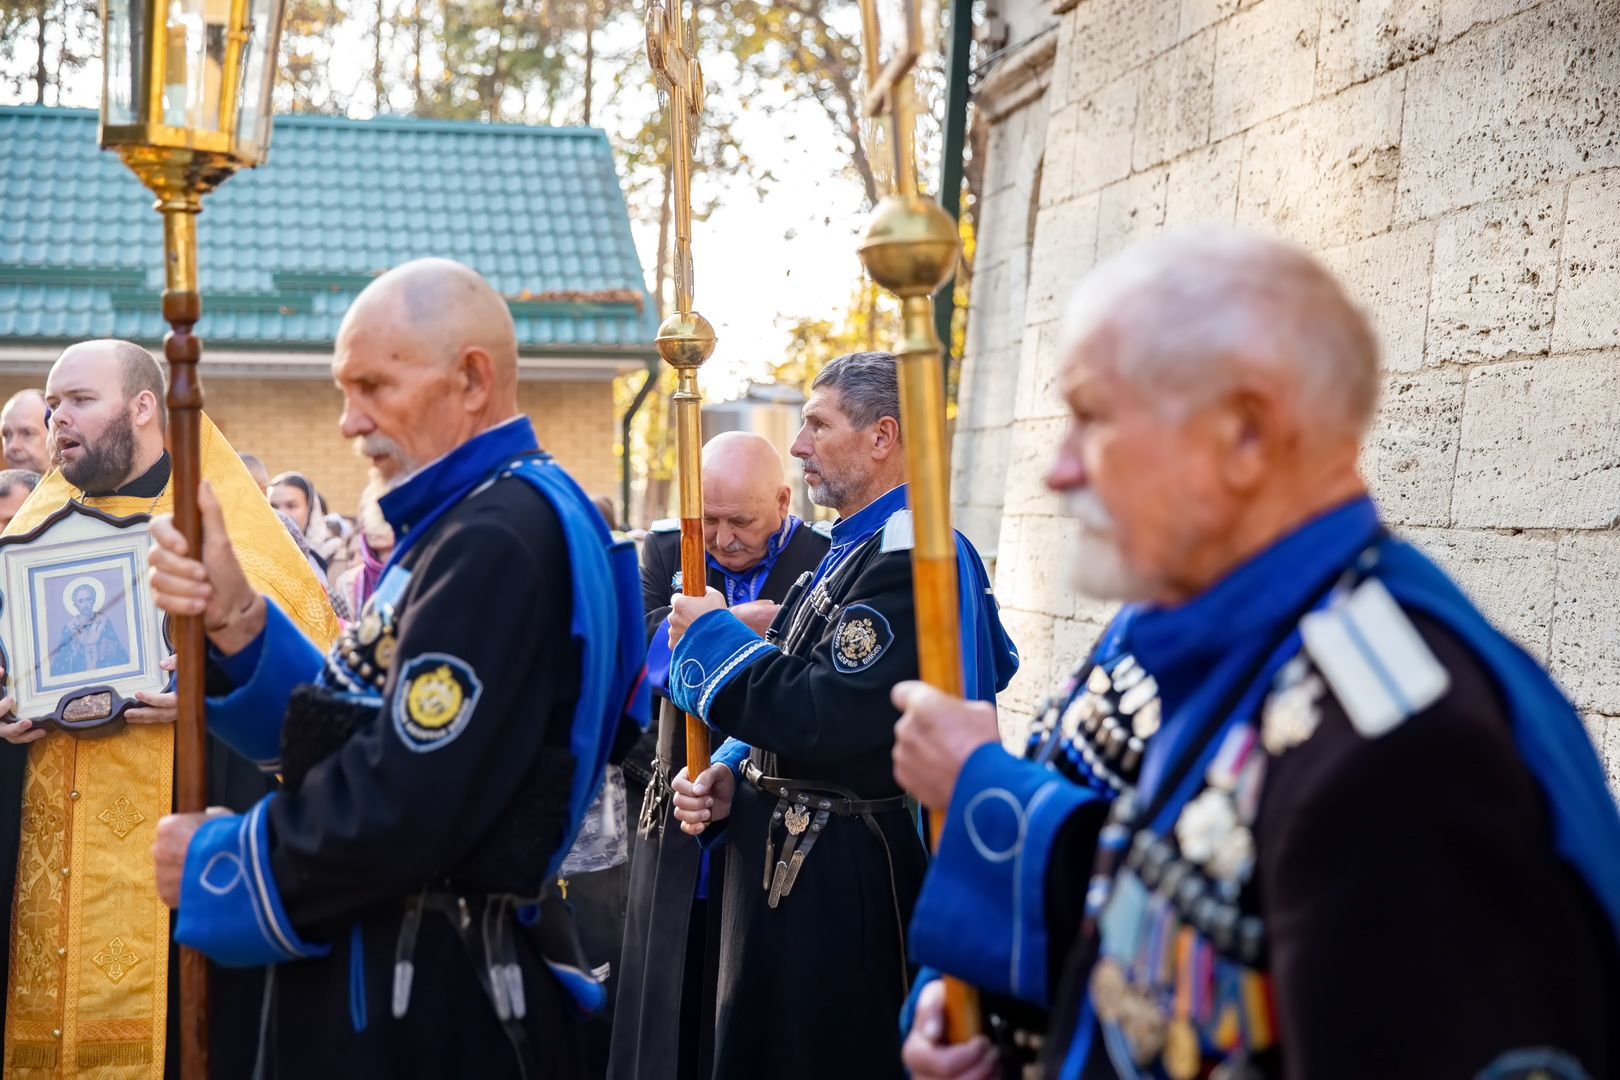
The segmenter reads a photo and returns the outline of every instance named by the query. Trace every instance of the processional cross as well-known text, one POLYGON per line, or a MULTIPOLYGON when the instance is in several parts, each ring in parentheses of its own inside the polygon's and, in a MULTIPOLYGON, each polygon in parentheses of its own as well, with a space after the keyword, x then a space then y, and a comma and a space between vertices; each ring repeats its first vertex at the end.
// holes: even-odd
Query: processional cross
MULTIPOLYGON (((860 0, 867 90, 864 105, 875 134, 886 138, 891 152, 884 198, 880 201, 858 245, 859 254, 873 280, 895 294, 902 304, 902 335, 896 349, 909 501, 915 531, 912 558, 920 678, 953 696, 963 694, 956 546, 950 516, 942 352, 933 317, 933 296, 954 271, 961 246, 956 223, 932 198, 919 194, 914 156, 914 68, 925 48, 917 0, 897 0, 889 4, 889 26, 879 17, 878 0, 860 0)), ((982 1025, 974 988, 953 979, 946 979, 947 1038, 954 1043, 973 1037, 982 1025)), ((932 839, 936 848, 945 822, 942 808, 931 816, 932 839)))
MULTIPOLYGON (((660 90, 667 96, 671 130, 670 157, 675 234, 674 311, 661 323, 654 341, 661 357, 677 371, 677 388, 672 400, 676 410, 678 498, 681 527, 681 591, 688 596, 704 596, 707 576, 704 544, 701 481, 701 393, 697 382, 698 370, 713 352, 717 340, 711 323, 693 310, 693 267, 691 251, 691 164, 693 136, 702 111, 704 81, 696 55, 696 2, 689 20, 682 18, 682 0, 648 0, 646 26, 649 60, 660 90)), ((694 778, 709 764, 709 732, 701 717, 686 715, 687 775, 694 778)))

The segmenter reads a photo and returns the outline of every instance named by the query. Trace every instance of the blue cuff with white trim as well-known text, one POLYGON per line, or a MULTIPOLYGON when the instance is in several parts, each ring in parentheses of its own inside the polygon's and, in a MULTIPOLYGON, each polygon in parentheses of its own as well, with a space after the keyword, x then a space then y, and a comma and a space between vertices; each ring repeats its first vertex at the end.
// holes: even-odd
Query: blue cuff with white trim
POLYGON ((266 624, 259 638, 240 653, 217 664, 238 685, 228 696, 207 698, 206 716, 208 729, 267 772, 279 771, 280 735, 288 702, 294 687, 317 679, 324 663, 324 654, 276 604, 266 599, 266 624), (241 659, 252 655, 255 661, 243 680, 241 659))
POLYGON ((710 707, 716 695, 750 664, 778 650, 726 610, 715 610, 702 615, 691 624, 675 648, 670 665, 669 697, 678 707, 707 721, 710 707))
POLYGON ((1011 755, 996 742, 980 747, 966 760, 956 783, 939 845, 915 907, 910 932, 911 958, 981 987, 1045 1006, 1048 992, 1045 878, 1052 846, 1062 825, 1079 807, 1100 797, 1039 764, 1011 755))
POLYGON ((268 804, 276 795, 268 795, 245 814, 220 816, 207 821, 196 831, 187 850, 174 935, 177 942, 199 950, 226 967, 247 967, 327 955, 332 947, 305 942, 296 934, 283 908, 269 862, 268 804))

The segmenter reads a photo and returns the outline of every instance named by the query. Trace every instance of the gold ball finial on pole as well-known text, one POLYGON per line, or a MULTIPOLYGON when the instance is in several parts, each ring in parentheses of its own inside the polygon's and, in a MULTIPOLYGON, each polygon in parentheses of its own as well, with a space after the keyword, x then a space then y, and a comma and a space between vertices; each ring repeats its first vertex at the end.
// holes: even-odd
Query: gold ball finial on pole
POLYGON ((960 249, 956 222, 933 199, 918 195, 890 195, 879 202, 858 245, 858 254, 873 280, 902 299, 918 296, 932 296, 954 272, 960 249))

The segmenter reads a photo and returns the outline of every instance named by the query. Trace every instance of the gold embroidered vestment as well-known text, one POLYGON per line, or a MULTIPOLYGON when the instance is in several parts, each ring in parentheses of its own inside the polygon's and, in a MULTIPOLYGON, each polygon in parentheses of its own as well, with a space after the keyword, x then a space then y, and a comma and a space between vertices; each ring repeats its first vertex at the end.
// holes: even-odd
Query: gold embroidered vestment
MULTIPOLYGON (((55 1080, 88 1076, 101 1080, 162 1080, 169 950, 169 912, 156 893, 151 850, 158 819, 172 808, 174 733, 171 724, 132 724, 110 738, 80 741, 59 732, 30 744, 22 795, 21 836, 12 913, 3 1074, 6 1080, 55 1080)), ((250 581, 324 648, 337 633, 336 617, 314 572, 223 435, 205 416, 202 421, 202 471, 220 499, 233 547, 250 581)), ((6 529, 7 534, 29 531, 78 494, 59 472, 49 473, 6 529)), ((116 516, 172 511, 172 491, 167 487, 154 505, 150 498, 110 497, 87 499, 86 504, 116 516)))

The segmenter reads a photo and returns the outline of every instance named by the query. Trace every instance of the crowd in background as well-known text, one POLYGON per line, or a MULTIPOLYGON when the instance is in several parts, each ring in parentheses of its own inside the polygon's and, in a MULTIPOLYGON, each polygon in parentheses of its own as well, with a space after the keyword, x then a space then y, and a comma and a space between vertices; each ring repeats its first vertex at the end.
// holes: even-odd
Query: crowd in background
MULTIPOLYGON (((379 491, 371 484, 362 493, 354 514, 344 514, 332 509, 308 477, 300 471, 283 471, 272 476, 265 462, 252 453, 242 452, 240 458, 327 589, 339 619, 352 622, 376 586, 394 545, 394 536, 377 503, 379 491)), ((0 409, 0 443, 7 468, 0 470, 0 531, 6 526, 52 464, 49 443, 49 410, 43 390, 30 388, 15 393, 0 409)), ((612 499, 600 495, 594 500, 611 530, 618 527, 612 499)))

